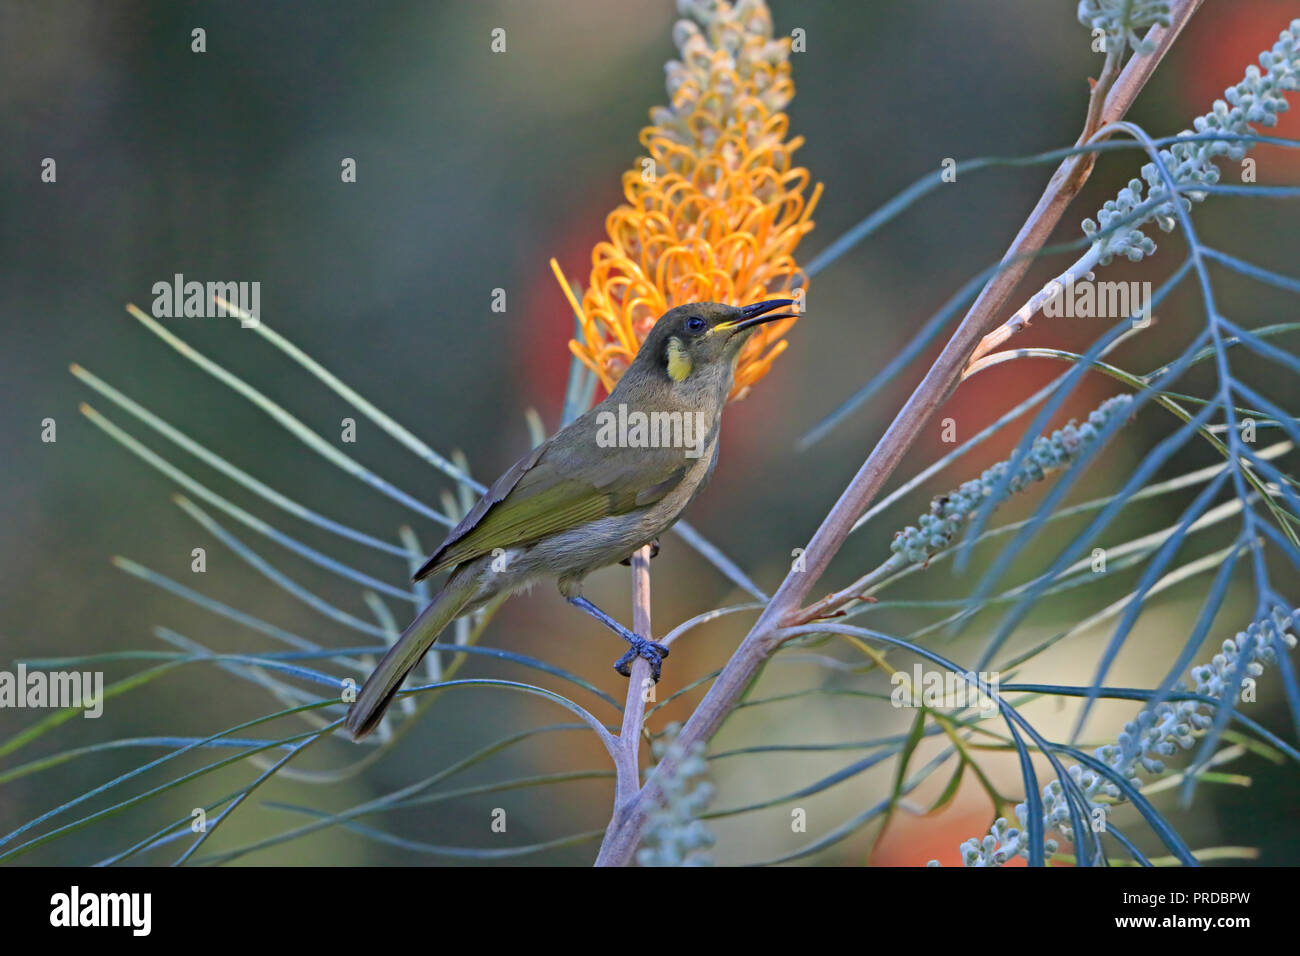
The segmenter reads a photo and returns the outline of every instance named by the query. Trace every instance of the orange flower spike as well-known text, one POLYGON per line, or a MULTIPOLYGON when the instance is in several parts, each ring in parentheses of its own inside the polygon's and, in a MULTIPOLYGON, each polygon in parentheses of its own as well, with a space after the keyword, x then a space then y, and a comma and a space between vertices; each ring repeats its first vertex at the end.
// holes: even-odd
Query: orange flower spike
MULTIPOLYGON (((598 375, 606 390, 613 388, 660 313, 687 301, 710 300, 742 305, 767 298, 792 297, 792 288, 807 284, 792 255, 799 242, 813 227, 811 217, 822 191, 818 183, 806 197, 811 178, 807 170, 791 165, 803 137, 787 138, 789 120, 783 111, 794 93, 789 60, 791 40, 773 38, 771 15, 763 0, 680 0, 679 7, 694 18, 678 21, 672 33, 681 58, 666 65, 669 106, 651 109, 652 125, 641 131, 640 140, 650 155, 621 178, 626 201, 607 217, 608 240, 594 247, 590 280, 579 305, 560 278, 580 320, 584 340, 569 343, 574 354, 598 375)), ((742 397, 786 347, 784 336, 796 319, 764 325, 740 352, 732 399, 742 397)))

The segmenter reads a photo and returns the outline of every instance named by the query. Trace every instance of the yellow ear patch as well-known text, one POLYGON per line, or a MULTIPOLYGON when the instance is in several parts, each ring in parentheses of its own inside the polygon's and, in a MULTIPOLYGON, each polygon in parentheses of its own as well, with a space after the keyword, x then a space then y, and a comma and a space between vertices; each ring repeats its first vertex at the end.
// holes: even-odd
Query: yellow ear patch
POLYGON ((676 382, 681 382, 689 376, 693 367, 693 363, 685 346, 680 338, 674 336, 669 339, 666 350, 667 358, 667 371, 671 379, 676 382))

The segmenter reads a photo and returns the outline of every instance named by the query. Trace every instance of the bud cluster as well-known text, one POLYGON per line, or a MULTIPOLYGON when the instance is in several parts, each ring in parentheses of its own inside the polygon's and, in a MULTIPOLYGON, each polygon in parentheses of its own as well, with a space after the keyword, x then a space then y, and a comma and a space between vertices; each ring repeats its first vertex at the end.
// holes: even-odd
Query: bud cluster
MULTIPOLYGON (((1252 123, 1271 128, 1277 123, 1277 115, 1289 108, 1284 92, 1300 90, 1300 18, 1283 31, 1273 49, 1259 55, 1259 66, 1249 66, 1242 82, 1224 91, 1226 100, 1216 100, 1211 111, 1193 121, 1194 130, 1184 130, 1179 136, 1208 133, 1253 136, 1252 123)), ((1090 237, 1134 212, 1144 201, 1158 201, 1146 214, 1103 239, 1099 263, 1106 266, 1116 254, 1136 262, 1155 251, 1156 245, 1140 228, 1153 220, 1163 232, 1171 232, 1176 224, 1175 208, 1164 179, 1155 163, 1147 163, 1141 170, 1142 179, 1134 179, 1100 210, 1096 220, 1085 219, 1082 230, 1090 237)), ((1211 161, 1220 155, 1239 162, 1244 158, 1252 143, 1218 139, 1177 143, 1157 153, 1173 184, 1181 189, 1197 185, 1218 183, 1221 171, 1211 161)), ((1183 191, 1177 199, 1188 210, 1192 201, 1202 201, 1206 192, 1183 191)))
MULTIPOLYGON (((1163 760, 1193 746, 1197 734, 1211 727, 1214 713, 1198 700, 1167 701, 1141 711, 1135 720, 1128 722, 1116 743, 1096 748, 1094 756, 1134 786, 1141 785, 1138 769, 1155 774, 1165 771, 1163 760)), ((1288 612, 1276 607, 1231 639, 1225 640, 1209 664, 1191 668, 1190 673, 1197 694, 1222 701, 1229 695, 1231 676, 1240 664, 1243 668, 1242 684, 1263 674, 1265 664, 1276 663, 1276 646, 1294 647, 1298 639, 1289 630, 1300 614, 1300 609, 1288 612)), ((1021 803, 1014 808, 1021 827, 1011 827, 1005 818, 998 818, 987 837, 965 841, 960 848, 964 866, 1000 866, 1017 854, 1028 857, 1027 804, 1021 803)), ((1083 793, 1089 814, 1107 814, 1109 805, 1124 800, 1122 792, 1113 780, 1074 764, 1066 771, 1083 793)), ((1060 780, 1054 779, 1043 788, 1044 827, 1073 841, 1066 794, 1060 780)), ((1059 847, 1056 840, 1044 840, 1047 857, 1055 853, 1059 847)), ((1181 681, 1175 689, 1186 690, 1181 681)))
POLYGON ((763 0, 679 0, 678 9, 684 18, 673 27, 673 39, 681 57, 666 64, 666 87, 671 105, 651 109, 652 124, 683 145, 693 145, 700 136, 727 129, 727 118, 735 115, 743 103, 757 101, 766 112, 754 111, 752 134, 757 134, 767 117, 783 111, 793 97, 793 86, 789 81, 789 38, 774 39, 771 14, 763 0), (718 119, 716 124, 701 124, 696 113, 703 108, 718 119))
POLYGON ((698 741, 689 751, 675 740, 681 725, 672 723, 665 731, 665 735, 651 746, 661 766, 666 758, 671 758, 671 772, 663 772, 658 767, 653 771, 661 796, 659 805, 649 816, 637 858, 640 866, 710 866, 713 861, 707 851, 714 843, 714 837, 700 817, 714 796, 714 786, 705 778, 708 769, 704 742, 698 741))
MULTIPOLYGON (((965 482, 957 490, 932 500, 929 513, 919 517, 917 526, 909 526, 896 533, 890 547, 894 553, 889 562, 896 568, 927 561, 935 554, 948 547, 956 535, 975 515, 988 497, 993 495, 1011 467, 1009 461, 1001 461, 987 469, 979 478, 965 482)), ((1013 474, 1007 487, 1009 493, 1015 493, 1072 463, 1095 440, 1112 418, 1127 415, 1132 404, 1132 396, 1120 395, 1103 402, 1080 426, 1073 422, 1047 436, 1037 437, 1013 474)))
POLYGON ((1138 32, 1154 25, 1169 26, 1171 22, 1171 0, 1080 0, 1077 11, 1079 22, 1094 31, 1101 30, 1106 36, 1108 49, 1122 49, 1121 44, 1128 43, 1136 54, 1149 54, 1153 50, 1138 36, 1138 32))

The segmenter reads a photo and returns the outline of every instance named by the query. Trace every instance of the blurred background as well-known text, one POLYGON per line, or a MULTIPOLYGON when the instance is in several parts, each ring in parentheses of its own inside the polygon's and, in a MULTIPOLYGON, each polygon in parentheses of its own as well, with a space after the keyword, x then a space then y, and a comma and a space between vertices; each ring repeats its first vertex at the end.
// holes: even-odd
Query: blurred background
MULTIPOLYGON (((67 373, 75 361, 241 467, 314 509, 390 540, 408 522, 431 550, 442 531, 340 472, 129 318, 125 303, 150 308, 153 283, 173 276, 261 281, 263 320, 442 453, 463 450, 477 478, 488 482, 529 447, 528 407, 554 430, 563 400, 573 319, 547 264, 552 256, 582 284, 651 107, 662 103, 676 5, 668 0, 344 4, 10 2, 0 6, 0 316, 0 443, 6 504, 0 526, 0 669, 22 658, 167 647, 152 632, 161 624, 221 652, 278 650, 271 641, 113 568, 116 554, 326 646, 365 643, 252 570, 171 502, 175 487, 77 414, 85 400, 220 492, 366 571, 400 583, 404 569, 281 516, 111 408, 67 373), (207 573, 190 573, 193 548, 207 548, 207 573), (490 52, 490 31, 506 29, 507 53, 490 52), (57 183, 41 182, 43 158, 57 160, 57 183), (343 158, 356 159, 356 183, 340 182, 343 158), (194 28, 206 30, 207 53, 190 52, 194 28), (57 422, 57 442, 41 442, 45 418, 57 422), (495 288, 506 289, 507 311, 491 311, 495 288)), ((808 52, 795 55, 791 131, 807 138, 796 159, 826 188, 802 262, 947 157, 1028 154, 1073 143, 1100 60, 1067 0, 882 0, 869 4, 771 2, 777 35, 804 28, 808 52)), ((813 280, 808 311, 770 375, 728 413, 717 476, 686 518, 771 591, 924 370, 919 363, 806 453, 795 442, 872 376, 962 284, 1001 255, 1051 173, 1039 167, 972 174, 921 202, 813 280)), ((445 694, 394 751, 359 774, 326 786, 276 779, 258 791, 200 853, 243 845, 308 820, 264 800, 338 811, 423 778, 504 735, 568 718, 541 700, 479 689, 445 694)), ((0 772, 75 747, 158 734, 205 736, 280 707, 267 693, 210 665, 190 664, 0 758, 0 772)), ((1300 13, 1294 0, 1209 0, 1129 114, 1156 136, 1180 132, 1300 13)), ((613 789, 607 779, 465 797, 366 819, 380 830, 441 847, 518 847, 604 827, 613 789), (507 810, 507 833, 491 832, 493 809, 507 810)), ((1191 847, 1259 845, 1261 863, 1300 863, 1295 769, 1250 756, 1228 766, 1254 785, 1203 785, 1191 810, 1160 801, 1191 847)), ((541 657, 621 696, 615 639, 544 587, 506 604, 482 643, 541 657)), ((812 797, 716 822, 720 863, 773 858, 804 845, 888 794, 890 762, 812 797), (808 810, 808 834, 790 832, 791 806, 808 810)), ((353 411, 263 341, 227 319, 176 319, 166 326, 329 437, 353 411)), ((860 697, 816 696, 739 712, 714 742, 715 753, 762 743, 846 743, 904 732, 912 715, 860 697)), ((898 817, 879 841, 871 826, 802 863, 956 864, 958 843, 988 828, 989 800, 969 781, 941 814, 898 817)), ((252 778, 245 762, 41 848, 22 862, 94 863, 252 778)), ((1300 259, 1294 210, 1282 202, 1214 196, 1194 213, 1206 243, 1285 273, 1300 259)), ((0 785, 0 831, 7 832, 75 795, 166 752, 165 748, 104 749, 0 785)), ((1013 447, 1025 423, 1001 434, 850 539, 820 589, 841 586, 885 558, 891 532, 1013 447)), ((850 764, 862 750, 735 756, 714 762, 718 809, 781 796, 850 764)), ((1154 686, 1185 639, 1209 582, 1202 574, 1151 603, 1110 678, 1115 685, 1154 686)), ((655 631, 745 596, 674 535, 653 564, 655 631)), ((443 789, 569 770, 608 769, 590 733, 541 734, 450 779, 443 789)), ((395 846, 336 827, 241 859, 260 864, 478 863, 395 846)), ((949 409, 964 439, 1062 371, 1062 366, 1012 361, 964 385, 949 409)), ((1116 353, 1116 363, 1142 373, 1176 354, 1204 320, 1190 281, 1156 313, 1160 328, 1116 353)), ((419 499, 435 503, 449 482, 363 420, 349 453, 419 499)), ((738 614, 698 630, 675 647, 661 696, 721 666, 752 618, 738 614)), ((1172 422, 1149 409, 1103 455, 1071 500, 1112 492, 1172 422)), ((1019 648, 1056 633, 1128 592, 1135 573, 1076 590, 1042 609, 1015 637, 1019 648)), ((1224 313, 1248 327, 1293 319, 1295 301, 1225 273, 1215 285, 1224 313)), ((352 614, 369 617, 358 590, 239 528, 234 530, 289 576, 352 614)), ((1032 662, 1022 678, 1086 684, 1111 629, 1102 627, 1032 662)), ((1136 153, 1105 156, 1056 238, 1078 239, 1079 223, 1138 171, 1136 153)), ((1132 509, 1107 534, 1114 543, 1173 523, 1188 499, 1171 496, 1132 509)), ((1138 267, 1114 264, 1105 278, 1162 281, 1186 253, 1182 236, 1154 233, 1161 251, 1138 267)), ((957 579, 948 563, 911 579, 901 595, 958 598, 978 580, 982 560, 957 579)), ((1021 341, 1082 349, 1105 327, 1097 319, 1042 321, 1021 341)), ((763 695, 848 680, 812 665, 769 667, 763 695)), ((593 576, 587 594, 629 621, 629 572, 618 566, 593 576)), ((1247 624, 1255 597, 1244 574, 1215 625, 1208 648, 1247 624)), ((1300 184, 1300 152, 1258 148, 1260 183, 1300 184)), ((1289 738, 1283 695, 1270 672, 1251 715, 1289 738)), ((348 742, 328 740, 293 764, 312 771, 342 766, 359 756, 348 742)), ((1015 581, 1052 559, 1071 524, 1044 536, 1016 565, 1015 581)), ((997 616, 987 615, 938 650, 972 660, 997 616)), ((1068 735, 1074 711, 1047 700, 1029 713, 1048 737, 1068 735)), ((1102 705, 1087 729, 1089 741, 1111 740, 1134 707, 1102 705)), ((936 425, 911 451, 894 485, 946 451, 936 425)), ((517 863, 590 863, 591 841, 518 858, 517 863)), ((1014 757, 991 754, 987 767, 1008 797, 1023 798, 1014 757)), ((1119 390, 1099 376, 1078 390, 1061 422, 1119 390)), ((932 618, 896 610, 861 622, 902 635, 932 618)), ((463 673, 532 681, 536 672, 475 658, 463 673)), ((34 724, 44 713, 0 709, 0 741, 34 724)), ((1260 366, 1251 385, 1287 403, 1283 376, 1260 366)), ((214 759, 211 751, 151 773, 150 786, 214 759)), ((653 729, 690 713, 698 688, 655 715, 653 729)), ((1161 476, 1213 463, 1192 445, 1161 476)), ((1188 543, 1193 556, 1228 542, 1228 527, 1188 543)), ((999 514, 1019 519, 1043 497, 1042 485, 999 514)), ((148 666, 122 660, 105 666, 107 682, 148 666)), ((940 772, 914 798, 928 806, 947 778, 940 772)), ((577 700, 611 722, 618 713, 593 696, 577 700)), ((1160 848, 1131 820, 1127 832, 1152 853, 1160 848)), ((1213 379, 1198 371, 1184 386, 1203 395, 1213 379)), ((1274 132, 1300 137, 1295 111, 1274 132)), ((1058 258, 1034 270, 1042 280, 1065 266, 1058 258)), ((1291 589, 1295 572, 1278 564, 1275 580, 1291 589)), ((185 842, 144 857, 170 862, 185 842)))

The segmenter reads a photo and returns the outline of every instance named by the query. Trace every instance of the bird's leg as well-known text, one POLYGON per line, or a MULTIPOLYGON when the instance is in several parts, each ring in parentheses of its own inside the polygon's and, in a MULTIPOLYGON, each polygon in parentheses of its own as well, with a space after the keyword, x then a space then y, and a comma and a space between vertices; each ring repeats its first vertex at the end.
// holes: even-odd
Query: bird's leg
POLYGON ((649 662, 652 676, 656 683, 660 680, 662 660, 669 655, 669 648, 665 646, 642 637, 629 630, 587 599, 579 595, 566 595, 566 600, 598 620, 617 634, 631 645, 628 651, 614 665, 614 669, 625 677, 630 677, 632 662, 640 656, 649 662))

